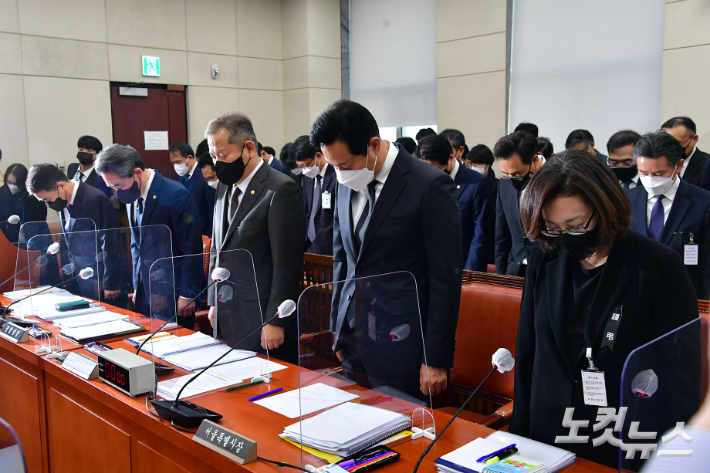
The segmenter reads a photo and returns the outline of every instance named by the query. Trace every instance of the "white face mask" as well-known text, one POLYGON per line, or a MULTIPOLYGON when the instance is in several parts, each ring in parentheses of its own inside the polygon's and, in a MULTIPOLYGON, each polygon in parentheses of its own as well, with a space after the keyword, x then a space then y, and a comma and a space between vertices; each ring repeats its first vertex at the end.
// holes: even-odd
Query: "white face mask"
POLYGON ((207 181, 207 184, 214 189, 217 189, 219 182, 219 180, 217 179, 213 179, 215 180, 207 181))
POLYGON ((12 184, 8 183, 7 185, 12 195, 19 193, 17 192, 20 192, 20 188, 16 184, 12 184))
POLYGON ((292 168, 291 173, 294 175, 299 175, 303 174, 303 169, 299 167, 297 167, 293 169, 292 168))
POLYGON ((642 184, 646 190, 648 194, 659 196, 659 195, 663 195, 670 189, 674 182, 673 177, 644 176, 640 176, 640 180, 642 184))
POLYGON ((317 158, 314 158, 314 165, 309 167, 301 168, 302 170, 303 175, 310 178, 315 178, 320 172, 319 166, 318 165, 317 158))
POLYGON ((174 168, 176 173, 180 176, 184 176, 188 174, 189 172, 189 168, 186 163, 177 163, 173 165, 174 168))
POLYGON ((373 170, 369 170, 367 166, 369 159, 369 152, 366 161, 366 165, 364 168, 356 170, 345 170, 343 171, 335 169, 338 182, 348 187, 357 192, 364 190, 370 182, 374 181, 374 169, 377 163, 377 155, 375 159, 375 165, 373 166, 373 170))
POLYGON ((486 173, 486 169, 485 166, 483 167, 472 166, 469 168, 483 175, 487 174, 486 173))

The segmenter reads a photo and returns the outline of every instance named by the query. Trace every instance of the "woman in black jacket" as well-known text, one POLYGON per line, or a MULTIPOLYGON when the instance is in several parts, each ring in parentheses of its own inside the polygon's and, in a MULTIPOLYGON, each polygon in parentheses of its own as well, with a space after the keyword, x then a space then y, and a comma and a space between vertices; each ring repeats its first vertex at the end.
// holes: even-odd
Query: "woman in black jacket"
POLYGON ((50 232, 46 224, 47 208, 45 204, 29 194, 26 189, 26 182, 28 171, 24 165, 16 163, 8 167, 4 176, 4 185, 0 190, 0 226, 5 236, 10 242, 15 243, 19 242, 19 230, 23 223, 30 222, 45 222, 38 224, 37 231, 32 231, 30 236, 25 235, 27 239, 39 233, 46 234, 50 232), (13 215, 17 215, 21 221, 16 224, 9 224, 8 219, 13 215))
POLYGON ((529 239, 536 242, 529 257, 519 320, 516 356, 514 414, 510 428, 511 432, 573 451, 580 457, 618 468, 619 448, 607 443, 594 448, 591 442, 604 432, 593 432, 599 405, 586 405, 582 385, 582 370, 588 370, 590 362, 586 355, 591 348, 591 361, 603 375, 607 407, 620 408, 620 383, 624 363, 632 350, 698 317, 698 305, 691 281, 678 254, 661 244, 629 229, 631 210, 628 199, 618 181, 600 162, 584 151, 568 150, 553 157, 537 172, 523 192, 520 203, 521 221, 529 239), (588 427, 579 429, 578 435, 589 437, 587 443, 555 443, 555 437, 570 435, 570 428, 562 426, 565 409, 575 407, 573 419, 589 421, 588 427))

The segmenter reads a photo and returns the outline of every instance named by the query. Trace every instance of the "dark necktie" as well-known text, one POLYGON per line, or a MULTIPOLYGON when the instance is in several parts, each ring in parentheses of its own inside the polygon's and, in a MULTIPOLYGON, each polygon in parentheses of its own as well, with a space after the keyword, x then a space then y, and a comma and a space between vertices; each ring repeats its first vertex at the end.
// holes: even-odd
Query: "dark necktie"
POLYGON ((232 193, 230 210, 228 223, 231 225, 238 208, 239 204, 239 197, 241 194, 241 190, 239 187, 235 187, 233 193, 232 193))
POLYGON ((375 203, 375 187, 378 181, 374 180, 367 186, 368 191, 367 195, 368 199, 361 215, 355 227, 354 240, 356 253, 359 254, 362 241, 363 228, 375 203))
POLYGON ((661 195, 657 197, 657 200, 652 209, 651 216, 649 221, 648 230, 649 236, 659 242, 661 239, 664 227, 664 208, 662 202, 665 196, 661 195))
POLYGON ((630 185, 632 181, 624 181, 623 184, 623 188, 625 191, 629 191, 630 189, 630 185))
POLYGON ((315 187, 312 200, 312 204, 309 221, 308 232, 307 234, 309 241, 313 242, 316 237, 315 222, 315 218, 318 208, 320 202, 321 182, 321 177, 319 174, 316 179, 315 187))
POLYGON ((75 177, 75 181, 79 181, 79 182, 83 181, 84 174, 80 171, 77 171, 77 173, 75 177))
POLYGON ((188 179, 189 181, 189 176, 187 175, 183 176, 179 176, 177 181, 185 187, 187 187, 188 179))
POLYGON ((141 196, 137 201, 137 207, 136 220, 137 226, 141 226, 142 225, 142 221, 144 208, 143 204, 144 200, 141 196))

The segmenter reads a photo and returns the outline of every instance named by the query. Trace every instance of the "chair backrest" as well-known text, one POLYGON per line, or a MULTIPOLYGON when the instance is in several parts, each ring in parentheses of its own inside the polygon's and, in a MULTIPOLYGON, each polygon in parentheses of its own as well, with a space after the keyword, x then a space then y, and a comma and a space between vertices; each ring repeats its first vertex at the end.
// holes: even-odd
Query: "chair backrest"
MULTIPOLYGON (((492 354, 499 348, 506 348, 515 355, 520 304, 522 296, 522 278, 470 272, 464 275, 464 283, 462 287, 459 319, 456 334, 456 349, 453 368, 450 373, 450 381, 453 386, 474 389, 484 378, 490 370, 492 354)), ((490 378, 481 390, 498 397, 501 403, 514 397, 514 371, 501 374, 496 374, 490 378)))
POLYGON ((211 239, 203 235, 202 237, 203 245, 203 255, 204 253, 203 262, 203 268, 206 275, 209 273, 209 263, 210 259, 209 254, 211 242, 211 239))

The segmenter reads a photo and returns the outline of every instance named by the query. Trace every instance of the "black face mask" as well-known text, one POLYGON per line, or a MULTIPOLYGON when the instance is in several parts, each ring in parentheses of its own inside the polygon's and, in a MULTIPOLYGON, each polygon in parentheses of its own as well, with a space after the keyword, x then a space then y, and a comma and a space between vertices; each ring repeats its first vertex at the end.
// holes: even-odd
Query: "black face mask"
POLYGON ((94 154, 86 152, 81 152, 80 150, 77 154, 77 158, 81 165, 89 165, 93 163, 94 158, 94 154))
POLYGON ((630 181, 638 174, 638 170, 636 165, 629 167, 611 168, 612 171, 621 182, 625 182, 630 181))
POLYGON ((566 250, 576 261, 581 261, 585 259, 593 253, 596 246, 598 246, 599 240, 599 227, 598 225, 593 229, 581 235, 574 235, 564 234, 556 239, 557 248, 566 250))
POLYGON ((56 211, 59 212, 63 211, 67 206, 68 205, 68 201, 60 197, 59 196, 59 191, 57 188, 58 196, 53 202, 45 202, 46 206, 51 209, 56 211))
POLYGON ((524 176, 522 176, 522 179, 510 179, 511 181, 512 186, 519 192, 526 186, 529 181, 531 177, 531 176, 530 172, 524 176))
POLYGON ((133 184, 129 189, 123 190, 117 190, 116 193, 118 199, 125 204, 129 204, 137 200, 141 196, 140 187, 134 179, 133 184))
POLYGON ((219 180, 226 185, 232 185, 238 182, 243 177, 246 166, 250 163, 251 157, 245 164, 241 155, 243 153, 244 147, 243 148, 239 158, 233 162, 229 163, 221 161, 217 161, 215 164, 215 172, 219 180))

